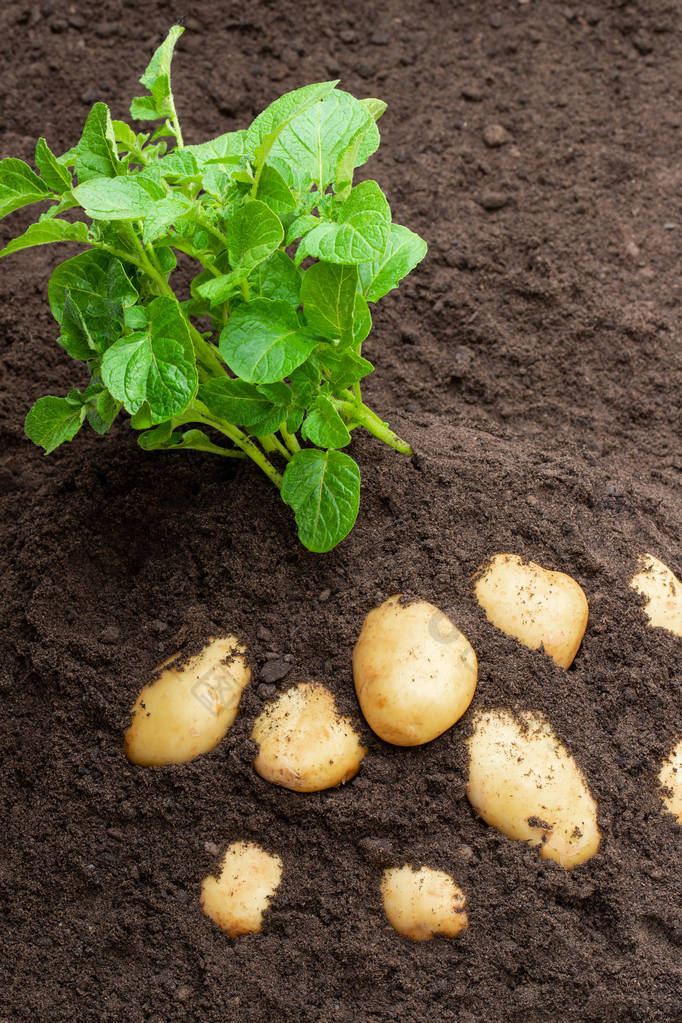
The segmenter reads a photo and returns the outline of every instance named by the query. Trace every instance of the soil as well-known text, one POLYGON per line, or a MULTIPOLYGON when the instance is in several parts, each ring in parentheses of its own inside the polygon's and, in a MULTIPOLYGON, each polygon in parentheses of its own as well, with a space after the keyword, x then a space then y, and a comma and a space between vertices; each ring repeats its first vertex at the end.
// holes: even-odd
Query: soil
MULTIPOLYGON (((414 444, 415 458, 405 458, 358 434, 351 448, 364 473, 361 513, 352 536, 330 555, 312 556, 298 545, 290 514, 258 470, 198 454, 144 454, 124 422, 103 439, 87 433, 46 459, 22 435, 23 416, 33 399, 79 385, 78 369, 59 348, 46 299, 46 282, 59 254, 48 246, 3 262, 0 269, 2 606, 0 790, 2 801, 0 1016, 1 1021, 239 1021, 529 1023, 670 1023, 681 1018, 681 828, 661 810, 655 773, 681 731, 680 639, 649 627, 628 582, 639 551, 651 551, 682 576, 679 307, 680 174, 679 11, 673 2, 494 2, 197 3, 6 3, 0 12, 1 83, 0 154, 29 158, 40 134, 59 152, 74 144, 90 103, 103 98, 121 118, 148 57, 170 24, 185 16, 174 74, 179 108, 191 143, 246 124, 277 94, 307 82, 338 77, 350 92, 387 99, 382 148, 366 170, 387 189, 395 217, 429 240, 429 256, 408 282, 379 306, 367 349, 379 367, 365 388, 371 404, 414 444), (370 751, 356 779, 341 789, 303 796, 267 785, 253 772, 249 727, 269 696, 304 678, 323 681, 357 720, 349 656, 367 610, 397 590, 429 599, 452 617, 479 653, 480 673, 474 708, 509 706, 542 710, 583 769, 599 805, 600 854, 570 873, 477 820, 465 797, 467 718, 423 749, 389 748, 357 721, 370 751), (161 660, 227 629, 247 641, 255 671, 235 726, 216 750, 184 766, 143 770, 127 763, 120 744, 134 697, 161 660), (590 600, 590 620, 582 647, 568 672, 493 629, 473 600, 470 577, 489 554, 510 550, 576 577, 590 600), (231 841, 251 838, 283 857, 286 876, 261 933, 230 941, 200 912, 198 886, 231 841), (378 895, 381 869, 404 861, 448 870, 467 893, 471 928, 458 939, 410 944, 387 925, 378 895)), ((2 224, 3 240, 20 231, 29 218, 20 212, 2 224)))

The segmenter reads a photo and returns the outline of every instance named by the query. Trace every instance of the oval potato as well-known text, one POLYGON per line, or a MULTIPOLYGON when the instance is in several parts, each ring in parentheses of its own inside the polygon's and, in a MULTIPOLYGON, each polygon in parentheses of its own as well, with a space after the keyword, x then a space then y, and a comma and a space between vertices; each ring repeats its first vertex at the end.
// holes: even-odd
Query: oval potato
POLYGON ((290 689, 265 708, 255 722, 251 737, 261 747, 253 764, 258 774, 266 780, 298 792, 317 791, 342 784, 354 777, 367 750, 362 746, 349 718, 339 715, 332 694, 320 683, 300 683, 297 687, 290 689))
POLYGON ((357 696, 366 721, 380 738, 395 745, 412 746, 426 743, 446 731, 465 713, 473 698, 477 679, 477 657, 468 640, 438 608, 423 600, 402 604, 400 595, 395 595, 368 613, 353 653, 353 672, 357 696))
POLYGON ((430 940, 437 934, 456 938, 468 925, 465 895, 448 873, 427 867, 415 870, 409 865, 384 871, 381 886, 384 908, 388 920, 397 932, 415 941, 430 940))
POLYGON ((469 741, 470 766, 466 794, 475 811, 489 824, 511 838, 540 846, 541 857, 552 859, 569 869, 593 856, 599 848, 600 836, 597 821, 597 806, 577 765, 541 714, 526 710, 515 718, 508 710, 498 709, 477 714, 474 723, 474 732, 469 741))
POLYGON ((682 638, 682 584, 667 566, 650 554, 641 554, 639 558, 640 571, 633 576, 630 582, 630 587, 648 598, 643 610, 651 626, 663 628, 682 638))
POLYGON ((226 734, 236 717, 242 692, 252 675, 245 659, 245 649, 233 635, 211 640, 203 650, 183 667, 172 667, 172 659, 164 664, 159 678, 144 687, 131 711, 132 721, 125 735, 124 748, 129 759, 136 764, 147 766, 186 762, 214 748, 226 734))
POLYGON ((678 822, 682 826, 682 738, 663 762, 659 775, 659 780, 663 790, 662 799, 667 811, 675 816, 678 822))
POLYGON ((545 569, 533 562, 525 564, 517 554, 498 554, 490 559, 475 582, 475 594, 489 621, 504 633, 513 637, 531 649, 542 648, 561 667, 568 668, 574 659, 583 637, 588 619, 588 602, 582 589, 576 581, 566 574, 545 569))
POLYGON ((260 932, 262 928, 262 918, 282 879, 282 861, 278 856, 269 854, 254 843, 236 842, 229 846, 222 861, 219 877, 209 876, 202 881, 200 902, 203 910, 223 931, 233 938, 251 932, 260 932))

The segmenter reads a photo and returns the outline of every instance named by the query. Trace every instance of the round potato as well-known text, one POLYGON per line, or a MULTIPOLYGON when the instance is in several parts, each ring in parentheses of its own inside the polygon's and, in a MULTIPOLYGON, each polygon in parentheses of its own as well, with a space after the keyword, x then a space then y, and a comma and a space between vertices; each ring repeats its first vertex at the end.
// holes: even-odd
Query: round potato
POLYGON ((541 714, 527 711, 515 717, 507 710, 500 709, 477 714, 474 724, 474 733, 469 740, 470 766, 466 792, 471 805, 486 822, 511 838, 540 846, 541 857, 552 859, 569 869, 593 856, 599 849, 600 835, 597 823, 597 806, 577 765, 541 714))
POLYGON ((660 627, 682 638, 682 584, 668 567, 650 554, 641 554, 639 558, 640 571, 631 578, 630 587, 648 598, 643 610, 652 627, 660 627))
POLYGON ((201 883, 201 905, 204 912, 225 932, 232 938, 251 932, 261 932, 263 916, 282 879, 282 861, 278 856, 269 854, 254 843, 236 842, 229 846, 223 859, 219 877, 207 876, 201 883))
POLYGON ((317 791, 342 784, 354 777, 367 750, 362 746, 349 718, 339 715, 332 694, 320 683, 300 683, 297 687, 290 689, 265 708, 255 722, 251 738, 261 747, 253 764, 258 774, 266 780, 297 792, 317 791))
POLYGON ((211 640, 201 653, 181 667, 173 667, 173 658, 161 666, 162 671, 157 679, 143 688, 131 712, 132 722, 125 735, 124 748, 129 759, 136 764, 147 766, 186 762, 214 748, 226 734, 237 714, 241 694, 251 675, 245 659, 245 650, 233 635, 211 640))
POLYGON ((663 802, 667 811, 675 816, 678 822, 682 826, 682 738, 663 763, 659 775, 659 780, 663 790, 662 795, 663 802))
POLYGON ((438 608, 424 600, 404 604, 400 595, 394 595, 368 614, 353 653, 353 670, 356 693, 365 718, 376 734, 385 741, 400 746, 420 745, 434 739, 448 729, 465 713, 473 698, 477 679, 477 657, 468 640, 438 608))
POLYGON ((489 621, 503 632, 515 638, 531 649, 541 648, 561 667, 568 668, 574 659, 583 637, 588 619, 588 602, 582 589, 576 581, 566 574, 545 569, 532 561, 525 565, 519 556, 512 554, 498 554, 491 558, 475 582, 475 594, 489 621))
POLYGON ((384 871, 381 888, 385 912, 388 920, 397 932, 415 941, 431 940, 437 933, 449 937, 457 937, 468 925, 465 895, 446 872, 426 867, 416 870, 410 865, 384 871))

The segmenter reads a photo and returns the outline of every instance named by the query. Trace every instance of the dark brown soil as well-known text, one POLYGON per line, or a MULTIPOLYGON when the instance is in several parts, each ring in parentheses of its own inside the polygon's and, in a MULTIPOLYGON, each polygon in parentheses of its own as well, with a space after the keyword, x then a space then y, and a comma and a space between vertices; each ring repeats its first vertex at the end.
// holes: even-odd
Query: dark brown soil
MULTIPOLYGON (((352 444, 365 480, 360 518, 352 536, 332 555, 312 556, 298 547, 290 515, 259 471, 202 455, 144 455, 124 422, 103 440, 87 433, 46 460, 22 435, 23 414, 37 396, 78 385, 77 370, 56 344, 45 291, 56 250, 36 250, 0 265, 2 559, 0 1020, 376 1023, 512 1023, 668 1023, 682 1018, 680 827, 662 812, 656 786, 657 765, 681 732, 680 639, 649 627, 627 582, 639 551, 651 551, 680 574, 680 309, 679 9, 673 1, 513 2, 181 3, 95 3, 6 3, 0 12, 1 154, 29 158, 39 134, 61 151, 76 141, 89 104, 103 98, 122 117, 152 48, 175 19, 187 15, 174 78, 187 137, 193 142, 245 124, 276 94, 306 82, 340 76, 349 91, 386 98, 382 148, 368 172, 386 186, 396 218, 426 236, 431 254, 409 282, 382 304, 368 348, 379 368, 367 388, 372 404, 412 442, 418 455, 407 461, 365 436, 352 444), (251 769, 250 725, 268 694, 258 674, 272 654, 292 658, 279 690, 303 678, 319 679, 334 690, 344 711, 356 715, 350 652, 367 610, 398 589, 430 599, 452 616, 473 643, 481 664, 475 707, 507 705, 543 710, 585 771, 598 802, 603 838, 600 854, 570 874, 477 820, 464 797, 466 720, 426 748, 391 749, 362 728, 371 752, 352 784, 306 797, 268 786, 251 769), (178 648, 190 652, 218 630, 236 630, 249 644, 256 672, 234 729, 213 753, 176 769, 134 769, 121 753, 128 708, 157 663, 178 648), (494 631, 473 601, 470 577, 487 555, 507 549, 574 575, 589 596, 591 622, 569 672, 494 631), (261 934, 230 941, 200 912, 198 885, 230 841, 254 839, 283 857, 286 878, 261 934), (459 940, 413 944, 397 936, 383 917, 378 886, 382 867, 408 860, 449 870, 469 896, 470 928, 459 940), (483 131, 502 124, 511 138, 499 149, 486 146, 483 131)), ((1 226, 3 239, 24 225, 19 213, 1 226)))

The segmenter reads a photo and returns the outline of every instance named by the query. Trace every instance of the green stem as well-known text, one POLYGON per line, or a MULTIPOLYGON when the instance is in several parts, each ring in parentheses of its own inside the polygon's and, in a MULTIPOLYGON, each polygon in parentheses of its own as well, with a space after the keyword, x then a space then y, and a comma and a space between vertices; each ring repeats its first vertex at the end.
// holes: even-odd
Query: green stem
POLYGON ((300 446, 294 434, 291 434, 287 429, 285 424, 280 425, 280 433, 287 447, 292 454, 295 454, 301 450, 300 446))
POLYGON ((412 456, 413 452, 408 443, 403 440, 383 421, 370 409, 362 403, 340 399, 334 399, 335 408, 349 419, 355 421, 378 439, 400 453, 412 456))
POLYGON ((276 449, 288 462, 290 460, 291 454, 289 450, 283 445, 275 433, 270 437, 276 449))
POLYGON ((196 422, 201 422, 213 427, 231 440, 249 457, 255 462, 279 490, 282 484, 282 476, 258 447, 239 429, 213 416, 201 402, 195 400, 190 409, 184 413, 183 417, 188 415, 193 407, 196 412, 191 421, 196 422))

